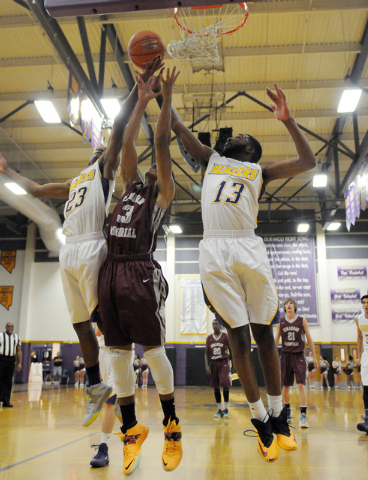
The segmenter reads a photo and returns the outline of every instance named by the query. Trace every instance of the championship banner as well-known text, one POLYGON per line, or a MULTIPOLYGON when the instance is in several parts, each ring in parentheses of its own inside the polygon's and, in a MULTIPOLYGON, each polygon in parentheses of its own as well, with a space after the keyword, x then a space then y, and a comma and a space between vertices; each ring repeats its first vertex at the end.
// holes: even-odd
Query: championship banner
POLYGON ((92 103, 88 97, 84 93, 81 96, 81 111, 80 126, 82 131, 84 143, 88 143, 91 139, 92 121, 92 103))
POLYGON ((204 301, 202 286, 201 281, 199 276, 180 276, 180 283, 181 312, 180 319, 180 334, 192 334, 207 335, 207 307, 204 301))
POLYGON ((286 298, 291 297, 298 303, 298 315, 306 318, 310 325, 318 325, 316 287, 315 253, 314 236, 310 235, 307 236, 267 236, 263 237, 272 271, 273 277, 277 287, 279 298, 280 313, 283 314, 283 304, 286 298))
POLYGON ((355 226, 356 214, 355 195, 355 188, 354 184, 352 184, 349 189, 348 192, 351 210, 351 224, 355 226))
POLYGON ((360 304, 355 306, 337 307, 332 307, 332 324, 349 325, 353 325, 355 322, 355 318, 360 314, 361 310, 360 304))
POLYGON ((16 261, 16 251, 2 251, 1 254, 1 259, 0 261, 2 266, 3 266, 10 274, 15 267, 16 261))
POLYGON ((360 195, 361 194, 360 190, 359 181, 357 180, 354 184, 355 202, 355 214, 356 218, 359 218, 360 216, 360 208, 361 204, 360 195))
POLYGON ((79 100, 80 90, 79 85, 77 81, 74 77, 70 71, 68 84, 67 101, 67 107, 70 121, 74 125, 78 124, 79 120, 80 110, 80 98, 79 100))
POLYGON ((351 223, 351 210, 350 201, 349 192, 348 192, 345 197, 345 204, 346 222, 346 227, 348 231, 350 231, 351 223))
POLYGON ((0 302, 8 311, 12 304, 13 294, 14 287, 12 286, 0 286, 0 302))
POLYGON ((95 111, 95 115, 93 116, 92 123, 92 134, 91 138, 92 146, 92 151, 94 151, 100 146, 101 140, 102 120, 102 118, 98 114, 96 110, 95 111))

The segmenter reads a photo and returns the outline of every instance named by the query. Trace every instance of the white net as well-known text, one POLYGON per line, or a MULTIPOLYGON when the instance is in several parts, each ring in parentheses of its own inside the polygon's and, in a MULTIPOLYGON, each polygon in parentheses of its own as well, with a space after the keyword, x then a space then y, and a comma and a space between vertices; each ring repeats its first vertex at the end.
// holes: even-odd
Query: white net
POLYGON ((213 64, 219 62, 220 58, 218 50, 218 40, 221 36, 230 34, 244 24, 249 14, 245 3, 222 6, 217 6, 205 8, 181 8, 176 11, 174 17, 180 28, 180 33, 183 40, 172 40, 167 47, 167 51, 173 58, 192 63, 206 63, 213 64))
POLYGON ((212 64, 217 63, 220 59, 217 45, 218 41, 217 34, 217 25, 211 25, 201 29, 197 32, 190 34, 186 33, 186 39, 184 36, 182 31, 181 31, 183 39, 178 41, 173 40, 168 44, 167 49, 168 52, 171 56, 173 58, 192 63, 208 63, 212 64))

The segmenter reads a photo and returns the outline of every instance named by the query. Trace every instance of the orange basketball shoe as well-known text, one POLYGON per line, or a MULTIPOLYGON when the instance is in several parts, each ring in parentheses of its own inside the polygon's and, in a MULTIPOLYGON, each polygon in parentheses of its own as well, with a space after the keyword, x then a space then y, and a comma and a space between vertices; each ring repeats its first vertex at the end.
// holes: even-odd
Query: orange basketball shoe
POLYGON ((176 420, 170 421, 166 427, 164 425, 164 433, 165 437, 164 446, 162 457, 162 461, 163 467, 166 471, 172 471, 179 465, 183 455, 181 438, 182 436, 180 423, 177 424, 176 420))
POLYGON ((267 462, 272 462, 276 461, 279 455, 279 447, 273 436, 270 417, 266 423, 254 418, 250 420, 254 426, 256 430, 257 438, 257 450, 260 456, 267 462))
POLYGON ((141 447, 148 435, 149 430, 148 426, 142 424, 138 422, 135 426, 129 429, 125 434, 121 432, 117 433, 119 437, 124 444, 123 474, 127 476, 132 474, 138 466, 140 461, 141 455, 141 447))
POLYGON ((297 441, 288 424, 287 419, 287 409, 288 408, 284 407, 279 416, 275 418, 276 417, 271 416, 271 421, 272 431, 277 437, 277 443, 279 447, 283 449, 288 451, 297 450, 298 446, 297 441))

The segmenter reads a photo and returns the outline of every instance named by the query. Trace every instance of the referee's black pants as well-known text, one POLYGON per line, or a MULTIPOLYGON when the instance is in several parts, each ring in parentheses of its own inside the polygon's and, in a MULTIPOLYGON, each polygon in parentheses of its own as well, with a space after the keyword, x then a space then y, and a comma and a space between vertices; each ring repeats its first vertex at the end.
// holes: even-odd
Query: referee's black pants
POLYGON ((15 356, 10 356, 0 355, 0 401, 6 404, 10 403, 10 399, 12 387, 12 383, 15 366, 15 356))

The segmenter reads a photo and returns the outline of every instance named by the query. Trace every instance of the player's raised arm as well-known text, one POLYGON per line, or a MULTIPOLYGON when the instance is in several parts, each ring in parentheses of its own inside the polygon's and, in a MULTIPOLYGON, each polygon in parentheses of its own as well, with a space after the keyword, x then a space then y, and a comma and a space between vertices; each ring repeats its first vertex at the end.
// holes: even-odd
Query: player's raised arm
POLYGON ((6 176, 17 184, 21 187, 28 193, 36 197, 66 198, 70 197, 69 196, 70 180, 64 183, 51 183, 43 185, 40 185, 20 175, 10 168, 8 167, 6 159, 0 154, 0 173, 6 176))
MULTIPOLYGON (((202 144, 194 134, 188 129, 177 115, 174 109, 171 109, 171 128, 183 144, 185 148, 192 157, 200 163, 202 176, 204 174, 210 157, 215 151, 211 148, 202 144)), ((160 78, 156 76, 153 76, 152 90, 156 92, 161 90, 160 78)), ((162 108, 163 102, 163 98, 160 94, 156 99, 160 108, 162 108)))
POLYGON ((150 100, 157 97, 160 93, 158 92, 154 93, 151 89, 152 78, 151 76, 147 82, 140 73, 136 72, 135 78, 137 83, 138 93, 138 101, 129 120, 128 124, 125 129, 121 157, 121 175, 124 185, 124 190, 132 183, 141 179, 138 170, 138 157, 135 145, 139 132, 142 118, 147 105, 150 100))
MULTIPOLYGON (((136 84, 122 106, 120 112, 115 118, 111 134, 107 148, 100 160, 100 166, 104 177, 110 180, 114 180, 117 168, 119 164, 119 155, 122 148, 124 130, 126 126, 138 99, 138 89, 136 84)), ((148 62, 142 76, 143 80, 146 81, 152 76, 154 72, 162 67, 161 59, 157 58, 151 62, 148 62)))
POLYGON ((172 96, 175 82, 180 72, 176 72, 175 66, 170 74, 170 69, 166 70, 166 75, 161 74, 163 102, 157 125, 155 136, 156 157, 157 169, 157 179, 156 184, 158 188, 158 195, 156 201, 157 205, 162 208, 167 208, 170 204, 174 197, 175 191, 175 187, 172 175, 172 164, 170 152, 171 126, 171 114, 172 96))
POLYGON ((262 165, 262 173, 265 185, 271 181, 276 179, 292 177, 315 167, 316 163, 316 159, 307 139, 296 123, 295 119, 291 116, 284 92, 275 84, 276 93, 267 88, 267 95, 273 101, 270 105, 275 115, 276 119, 282 122, 289 132, 294 142, 298 156, 295 158, 269 164, 262 165))

